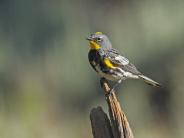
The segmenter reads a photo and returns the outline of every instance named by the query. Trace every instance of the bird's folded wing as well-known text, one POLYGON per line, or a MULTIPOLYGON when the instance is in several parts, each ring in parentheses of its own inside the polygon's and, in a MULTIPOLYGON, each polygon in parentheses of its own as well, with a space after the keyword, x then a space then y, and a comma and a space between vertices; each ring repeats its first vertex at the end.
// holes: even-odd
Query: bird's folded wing
POLYGON ((136 75, 140 75, 141 74, 132 63, 130 63, 128 59, 122 55, 115 49, 110 49, 112 50, 108 50, 106 56, 110 61, 110 62, 116 66, 117 66, 124 70, 125 72, 129 72, 136 75))
POLYGON ((107 51, 106 55, 107 57, 111 62, 120 66, 124 66, 128 64, 129 64, 129 60, 123 56, 115 49, 111 49, 107 51))

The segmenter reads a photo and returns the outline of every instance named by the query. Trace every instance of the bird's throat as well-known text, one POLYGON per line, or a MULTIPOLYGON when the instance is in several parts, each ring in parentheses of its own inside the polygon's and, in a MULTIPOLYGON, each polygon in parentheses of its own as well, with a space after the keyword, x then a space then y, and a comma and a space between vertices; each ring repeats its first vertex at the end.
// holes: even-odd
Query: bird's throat
POLYGON ((99 45, 95 42, 94 41, 90 41, 90 48, 93 49, 97 50, 101 48, 100 45, 99 45))

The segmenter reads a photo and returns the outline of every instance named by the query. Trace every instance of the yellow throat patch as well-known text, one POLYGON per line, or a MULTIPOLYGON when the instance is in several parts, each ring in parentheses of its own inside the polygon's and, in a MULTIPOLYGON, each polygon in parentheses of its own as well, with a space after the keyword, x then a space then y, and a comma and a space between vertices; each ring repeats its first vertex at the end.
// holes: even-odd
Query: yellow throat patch
POLYGON ((96 50, 100 49, 101 46, 96 43, 97 42, 91 41, 90 40, 90 45, 91 49, 95 49, 96 50))

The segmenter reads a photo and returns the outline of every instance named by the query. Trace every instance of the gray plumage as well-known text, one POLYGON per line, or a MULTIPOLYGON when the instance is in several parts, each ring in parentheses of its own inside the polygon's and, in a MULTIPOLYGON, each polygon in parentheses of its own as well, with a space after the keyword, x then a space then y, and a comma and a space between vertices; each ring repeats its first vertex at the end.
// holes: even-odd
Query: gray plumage
POLYGON ((137 69, 134 64, 130 63, 128 59, 124 56, 121 54, 120 54, 118 50, 112 48, 112 45, 110 41, 107 36, 101 33, 97 33, 93 34, 89 37, 87 39, 94 42, 100 46, 100 48, 95 50, 96 49, 90 50, 88 56, 90 63, 95 70, 97 71, 100 76, 112 81, 122 82, 120 81, 129 78, 136 79, 140 79, 149 84, 153 86, 161 86, 160 84, 153 80, 145 76, 139 71, 137 69), (112 68, 105 63, 105 59, 108 59, 110 63, 113 67, 112 68))

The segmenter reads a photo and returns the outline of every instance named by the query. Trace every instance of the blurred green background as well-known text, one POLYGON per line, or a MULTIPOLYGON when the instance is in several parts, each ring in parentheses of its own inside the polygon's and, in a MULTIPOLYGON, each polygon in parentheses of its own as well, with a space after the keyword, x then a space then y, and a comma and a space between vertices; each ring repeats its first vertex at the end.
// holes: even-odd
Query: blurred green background
POLYGON ((141 81, 127 80, 122 85, 117 88, 118 97, 127 116, 136 138, 180 138, 184 137, 184 77, 183 73, 184 69, 184 1, 180 0, 116 0, 28 0, 0 0, 0 138, 92 138, 89 115, 91 109, 100 105, 107 113, 107 105, 102 91, 99 84, 99 78, 90 66, 88 62, 87 55, 89 47, 85 37, 96 31, 102 31, 108 35, 113 44, 114 48, 118 49, 132 61, 137 67, 141 71, 146 75, 161 83, 165 87, 161 89, 154 88, 145 84, 141 81))

